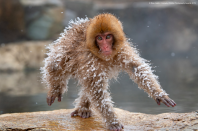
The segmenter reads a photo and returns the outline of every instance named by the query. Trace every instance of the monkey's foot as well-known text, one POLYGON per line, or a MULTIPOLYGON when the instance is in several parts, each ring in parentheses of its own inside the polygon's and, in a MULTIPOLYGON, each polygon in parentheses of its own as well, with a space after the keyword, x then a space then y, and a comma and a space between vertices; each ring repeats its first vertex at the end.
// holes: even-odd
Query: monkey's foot
POLYGON ((82 108, 76 109, 75 111, 71 113, 72 118, 74 116, 80 116, 82 118, 87 118, 91 117, 92 113, 93 112, 89 109, 84 107, 82 108))
POLYGON ((111 124, 109 125, 109 129, 112 131, 122 131, 123 128, 124 130, 124 126, 122 124, 118 123, 116 124, 111 124))

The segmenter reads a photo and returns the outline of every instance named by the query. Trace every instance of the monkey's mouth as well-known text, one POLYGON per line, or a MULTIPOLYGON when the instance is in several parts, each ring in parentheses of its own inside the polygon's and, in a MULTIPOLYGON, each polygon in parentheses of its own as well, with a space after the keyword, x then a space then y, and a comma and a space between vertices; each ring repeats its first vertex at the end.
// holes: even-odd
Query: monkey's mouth
POLYGON ((112 53, 112 51, 101 51, 102 54, 106 56, 110 56, 112 53))

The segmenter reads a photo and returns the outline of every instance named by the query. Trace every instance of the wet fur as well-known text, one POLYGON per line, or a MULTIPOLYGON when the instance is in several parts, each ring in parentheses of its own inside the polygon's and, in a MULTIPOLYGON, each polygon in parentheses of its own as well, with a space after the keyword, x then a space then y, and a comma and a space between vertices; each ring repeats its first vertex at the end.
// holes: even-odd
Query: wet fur
POLYGON ((116 127, 122 126, 121 125, 114 112, 113 105, 111 99, 110 93, 108 91, 108 80, 112 78, 116 78, 119 72, 123 71, 127 72, 130 76, 138 85, 141 88, 149 94, 153 98, 159 97, 167 94, 161 89, 156 76, 153 74, 149 65, 146 61, 139 56, 135 48, 131 46, 124 34, 121 23, 116 17, 111 14, 100 14, 92 19, 81 22, 76 21, 68 28, 56 42, 49 46, 49 51, 48 56, 45 60, 45 66, 41 69, 43 74, 43 80, 47 85, 48 89, 49 87, 48 97, 52 96, 56 97, 64 93, 67 89, 67 83, 70 77, 76 78, 81 86, 81 90, 79 94, 79 98, 75 101, 76 105, 76 109, 80 114, 87 109, 91 113, 91 109, 95 109, 104 119, 104 120, 109 127, 113 125, 116 127), (112 33, 115 39, 113 50, 113 54, 108 58, 101 56, 98 48, 95 43, 95 38, 97 34, 103 32, 107 32, 107 31, 112 33))

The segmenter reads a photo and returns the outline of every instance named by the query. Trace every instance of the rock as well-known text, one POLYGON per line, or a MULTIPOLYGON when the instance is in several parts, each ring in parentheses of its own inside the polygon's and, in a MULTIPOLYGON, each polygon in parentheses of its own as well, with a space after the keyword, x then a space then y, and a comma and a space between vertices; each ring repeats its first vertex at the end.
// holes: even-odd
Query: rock
POLYGON ((24 37, 25 28, 24 15, 24 11, 23 7, 19 1, 20 0, 0 0, 0 43, 5 43, 15 41, 21 39, 23 37, 24 37))
MULTIPOLYGON (((50 111, 38 112, 26 113, 22 113, 6 114, 0 115, 0 128, 2 131, 9 130, 19 130, 17 131, 24 130, 49 130, 47 131, 56 130, 107 130, 105 125, 101 118, 94 114, 92 118, 85 119, 78 117, 71 117, 70 114, 74 109, 62 109, 60 110, 50 111)), ((198 129, 198 112, 184 113, 167 113, 156 115, 152 115, 140 113, 132 113, 121 109, 115 108, 116 113, 124 126, 124 131, 137 130, 185 130, 189 129, 190 130, 194 130, 198 129)))
POLYGON ((45 87, 45 85, 41 83, 40 72, 38 71, 29 71, 31 72, 17 71, 19 72, 7 73, 1 73, 0 78, 0 84, 1 82, 0 89, 0 93, 8 95, 9 97, 12 96, 24 96, 35 95, 40 93, 44 93, 46 92, 45 87))
POLYGON ((0 48, 0 71, 16 71, 23 70, 27 68, 39 69, 42 65, 43 67, 43 61, 46 56, 46 48, 45 50, 46 45, 50 44, 51 42, 52 41, 38 42, 33 42, 29 41, 31 42, 27 42, 11 43, 6 45, 2 45, 0 48))
POLYGON ((34 6, 47 5, 45 4, 51 5, 55 5, 62 6, 62 1, 60 0, 54 0, 56 1, 52 0, 37 0, 31 1, 33 0, 20 0, 21 3, 26 6, 34 6))
POLYGON ((29 10, 29 13, 26 13, 27 28, 27 36, 29 39, 36 40, 44 40, 48 39, 57 38, 57 34, 58 35, 63 31, 64 27, 63 28, 64 12, 64 8, 60 6, 54 7, 48 6, 40 7, 40 8, 36 6, 37 7, 32 7, 30 10, 29 8, 25 10, 29 10), (38 8, 39 10, 36 9, 38 8))
POLYGON ((35 40, 39 40, 56 39, 58 35, 62 32, 64 28, 63 25, 64 15, 65 9, 62 1, 60 0, 55 0, 57 1, 51 0, 34 0, 36 1, 28 0, 20 0, 24 7, 25 11, 25 20, 27 31, 26 35, 28 39, 35 40))

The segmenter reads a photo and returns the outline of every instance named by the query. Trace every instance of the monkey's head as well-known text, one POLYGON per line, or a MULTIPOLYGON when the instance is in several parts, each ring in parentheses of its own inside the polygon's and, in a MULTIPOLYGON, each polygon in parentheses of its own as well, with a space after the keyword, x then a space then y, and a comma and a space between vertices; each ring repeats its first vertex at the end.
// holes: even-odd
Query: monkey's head
POLYGON ((125 35, 123 31, 121 22, 113 15, 111 14, 101 14, 91 19, 90 24, 87 29, 86 36, 86 45, 89 50, 95 55, 100 58, 104 60, 107 60, 114 57, 120 50, 123 45, 124 45, 124 41, 126 40, 125 35))

